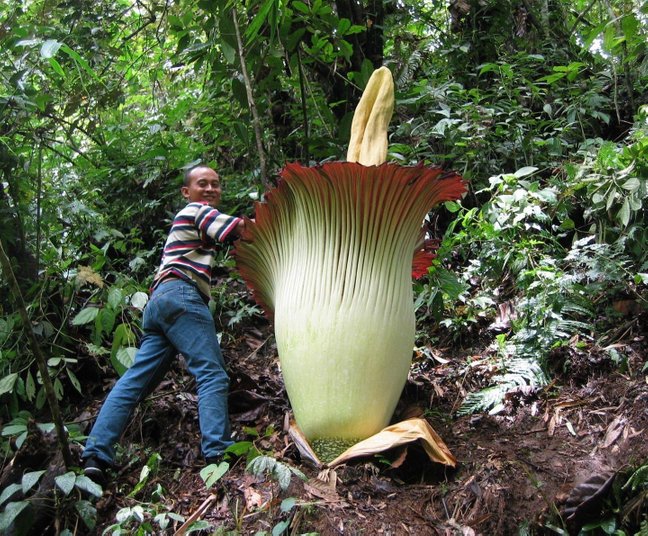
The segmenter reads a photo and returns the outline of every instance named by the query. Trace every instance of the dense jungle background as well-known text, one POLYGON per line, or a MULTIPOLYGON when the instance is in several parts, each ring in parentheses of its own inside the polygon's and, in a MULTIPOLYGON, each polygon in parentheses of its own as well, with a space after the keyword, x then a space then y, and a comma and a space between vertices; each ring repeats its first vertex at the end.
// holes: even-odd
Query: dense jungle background
POLYGON ((4 0, 0 5, 0 233, 2 268, 0 295, 0 532, 8 534, 440 534, 648 534, 648 346, 646 341, 648 284, 648 3, 637 0, 340 0, 330 4, 319 0, 4 0), (389 162, 436 165, 461 173, 469 187, 462 201, 445 203, 430 214, 430 233, 441 245, 428 275, 414 282, 417 336, 412 368, 394 420, 421 415, 432 425, 459 461, 454 469, 431 463, 416 443, 357 460, 322 474, 303 460, 285 429, 290 409, 283 385, 272 328, 238 276, 230 245, 220 253, 212 307, 232 381, 230 403, 237 451, 227 463, 205 468, 200 456, 194 383, 180 358, 159 388, 138 409, 120 447, 118 465, 103 490, 83 476, 78 455, 105 393, 134 358, 148 289, 173 215, 183 205, 179 191, 183 169, 200 162, 215 166, 224 182, 223 212, 251 216, 287 161, 311 165, 345 158, 352 113, 372 70, 384 64, 394 73, 397 106, 389 129, 389 162))

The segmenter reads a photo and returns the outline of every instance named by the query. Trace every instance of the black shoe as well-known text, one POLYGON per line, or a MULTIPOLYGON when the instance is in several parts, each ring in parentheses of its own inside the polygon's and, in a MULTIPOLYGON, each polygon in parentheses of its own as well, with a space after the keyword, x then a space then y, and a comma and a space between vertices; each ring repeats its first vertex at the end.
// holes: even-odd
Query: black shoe
POLYGON ((86 460, 84 466, 84 475, 91 479, 95 483, 103 487, 106 482, 106 476, 105 472, 108 467, 108 464, 96 458, 92 457, 86 460))

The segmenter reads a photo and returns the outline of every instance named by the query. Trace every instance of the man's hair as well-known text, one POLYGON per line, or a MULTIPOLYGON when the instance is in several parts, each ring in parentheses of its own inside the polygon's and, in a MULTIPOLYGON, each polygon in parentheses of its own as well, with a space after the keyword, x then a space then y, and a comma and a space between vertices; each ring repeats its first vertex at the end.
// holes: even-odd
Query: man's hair
POLYGON ((191 179, 191 176, 194 171, 200 168, 205 168, 212 169, 211 167, 204 164, 199 164, 186 169, 184 173, 183 184, 184 187, 189 187, 191 179))

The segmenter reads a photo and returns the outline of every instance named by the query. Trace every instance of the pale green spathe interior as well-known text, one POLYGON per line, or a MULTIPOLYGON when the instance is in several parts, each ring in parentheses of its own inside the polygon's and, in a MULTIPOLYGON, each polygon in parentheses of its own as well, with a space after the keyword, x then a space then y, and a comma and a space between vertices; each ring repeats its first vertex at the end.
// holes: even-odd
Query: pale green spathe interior
POLYGON ((420 236, 420 224, 430 207, 439 201, 439 174, 423 168, 405 168, 388 164, 369 167, 351 163, 333 163, 312 169, 290 164, 284 171, 282 184, 257 211, 257 223, 237 250, 239 269, 261 303, 274 313, 275 335, 286 388, 298 424, 308 439, 332 437, 362 439, 379 431, 389 423, 408 375, 415 335, 411 271, 413 254, 420 236))

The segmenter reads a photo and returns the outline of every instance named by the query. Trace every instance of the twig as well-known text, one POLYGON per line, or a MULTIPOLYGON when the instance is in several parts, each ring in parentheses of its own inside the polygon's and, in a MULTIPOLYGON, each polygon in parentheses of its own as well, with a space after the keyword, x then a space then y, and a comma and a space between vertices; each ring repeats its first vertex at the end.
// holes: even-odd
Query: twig
POLYGON ((264 187, 268 190, 271 186, 268 180, 267 174, 265 153, 262 136, 260 119, 258 113, 254 100, 251 81, 247 70, 238 20, 236 5, 232 7, 232 18, 233 20, 241 69, 245 85, 248 103, 252 116, 257 148, 259 159, 261 178, 264 187))
POLYGON ((304 142, 303 147, 306 152, 302 155, 307 166, 310 159, 309 150, 309 126, 306 102, 306 91, 304 81, 304 74, 301 59, 301 51, 300 53, 301 44, 296 48, 297 56, 298 68, 301 102, 304 130, 304 142))
POLYGON ((585 22, 589 22, 585 18, 586 14, 589 13, 590 10, 594 4, 597 0, 591 0, 590 4, 580 13, 574 22, 571 29, 570 30, 567 37, 569 38, 575 31, 579 23, 583 20, 585 20, 585 22))
POLYGON ((537 433, 545 432, 548 430, 544 427, 540 427, 542 428, 538 428, 521 432, 518 432, 522 435, 527 435, 537 433))
POLYGON ((207 509, 218 497, 212 493, 198 508, 185 522, 174 534, 174 536, 183 536, 191 524, 195 522, 207 509))
POLYGON ((6 254, 0 239, 0 262, 21 318, 36 360, 55 428, 58 442, 66 469, 73 465, 72 458, 62 420, 57 398, 50 378, 46 360, 35 334, 26 307, 23 297, 12 269, 10 261, 6 254))

